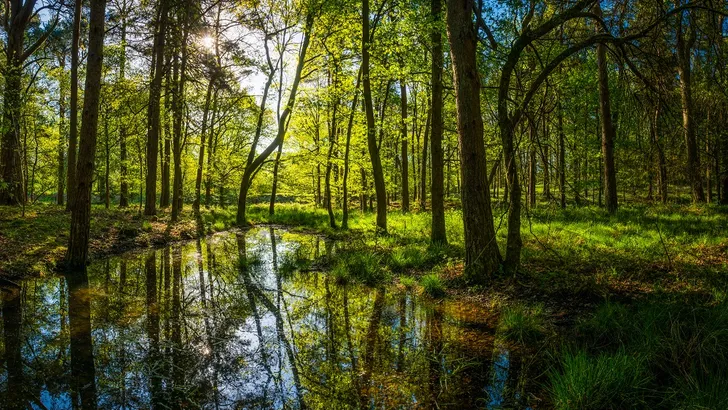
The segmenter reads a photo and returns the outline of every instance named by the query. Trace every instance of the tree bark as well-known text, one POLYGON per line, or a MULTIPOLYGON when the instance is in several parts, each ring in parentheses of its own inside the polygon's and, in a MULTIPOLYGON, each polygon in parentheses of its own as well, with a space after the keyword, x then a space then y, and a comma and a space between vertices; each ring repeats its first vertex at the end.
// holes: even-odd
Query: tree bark
POLYGON ((409 191, 409 174, 408 151, 408 137, 407 124, 408 114, 407 112, 408 106, 406 85, 404 80, 400 80, 401 113, 401 165, 402 193, 401 207, 403 212, 410 212, 409 191))
POLYGON ((692 26, 692 20, 686 29, 682 22, 683 14, 681 14, 677 31, 677 49, 678 71, 680 82, 682 109, 683 129, 687 153, 687 176, 691 186, 692 198, 694 203, 705 202, 705 194, 703 188, 702 175, 694 120, 691 75, 691 60, 692 48, 696 40, 696 28, 692 26), (686 40, 684 30, 691 30, 686 40))
POLYGON ((529 123, 529 134, 530 140, 528 156, 529 156, 528 169, 529 176, 528 181, 528 202, 530 207, 533 208, 536 203, 536 197, 537 173, 536 166, 537 168, 536 155, 537 126, 535 120, 531 120, 529 123))
POLYGON ((566 209, 566 157, 565 136, 563 124, 563 111, 560 92, 557 96, 558 100, 558 118, 557 120, 559 144, 559 180, 560 202, 561 209, 566 209))
POLYGON ((348 179, 350 166, 349 165, 350 144, 354 120, 355 114, 356 113, 362 72, 361 67, 358 74, 354 92, 354 95, 348 121, 347 130, 345 151, 344 160, 343 188, 342 215, 342 229, 348 229, 348 220, 349 216, 348 205, 348 179))
MULTIPOLYGON (((430 37, 432 45, 431 82, 432 95, 431 106, 431 160, 432 164, 431 179, 431 202, 432 214, 431 241, 435 243, 447 244, 447 239, 445 225, 444 194, 444 154, 442 145, 443 137, 443 86, 442 82, 443 68, 443 55, 441 30, 442 18, 442 0, 431 0, 431 17, 433 21, 433 27, 430 37)), ((427 156, 423 153, 423 161, 427 156)), ((466 21, 470 21, 469 16, 466 21)), ((423 181, 427 179, 423 177, 423 181)))
POLYGON ((103 54, 104 29, 106 0, 90 0, 90 9, 89 37, 82 123, 80 133, 80 148, 78 157, 76 186, 73 192, 76 197, 72 211, 70 236, 67 257, 67 264, 70 269, 84 269, 87 259, 90 227, 91 193, 96 148, 103 54))
POLYGON ((71 60, 70 87, 70 95, 69 108, 70 112, 69 125, 69 139, 66 180, 67 193, 66 210, 71 211, 73 207, 76 196, 74 192, 76 185, 76 171, 78 136, 78 73, 80 41, 80 31, 82 15, 82 0, 74 1, 74 11, 72 35, 71 60))
POLYGON ((145 200, 144 215, 156 215, 156 204, 157 166, 159 151, 160 117, 160 103, 162 83, 164 72, 164 54, 168 8, 168 0, 160 0, 159 5, 153 48, 154 63, 152 67, 152 78, 150 86, 148 109, 148 130, 146 147, 147 151, 146 156, 147 174, 145 188, 145 200))
MULTIPOLYGON (((603 161, 604 188, 603 189, 606 208, 609 214, 614 214, 618 207, 618 199, 616 181, 616 173, 614 151, 615 130, 612 121, 612 116, 606 50, 606 43, 598 43, 596 47, 598 76, 599 100, 601 124, 601 146, 603 161)), ((595 5, 596 15, 601 16, 602 12, 598 2, 595 5)))
MULTIPOLYGON (((127 148, 127 126, 123 117, 119 129, 120 163, 120 192, 119 205, 122 209, 128 207, 129 187, 128 183, 127 148)), ((126 59, 126 46, 127 28, 126 15, 122 15, 121 32, 121 52, 119 72, 119 81, 123 83, 125 82, 126 59)))
POLYGON ((195 197, 193 203, 193 209, 198 215, 200 210, 202 181, 203 175, 206 135, 208 126, 208 120, 213 90, 213 81, 212 77, 208 83, 206 95, 201 128, 199 153, 195 187, 195 197))
POLYGON ((428 110, 425 125, 420 168, 420 191, 419 196, 420 206, 420 211, 426 211, 427 207, 427 164, 428 154, 429 136, 431 125, 431 102, 428 110))
POLYGON ((377 204, 377 216, 376 218, 377 228, 383 232, 387 232, 387 195, 384 177, 376 135, 376 128, 372 100, 370 73, 370 61, 369 48, 372 40, 370 37, 369 20, 370 16, 369 5, 369 0, 362 0, 362 64, 363 86, 363 96, 366 113, 367 131, 367 144, 372 166, 377 204))
POLYGON ((457 126, 459 137, 462 185, 462 201, 465 238, 466 265, 465 278, 472 283, 483 283, 500 268, 501 256, 497 245, 493 221, 488 187, 485 148, 483 139, 484 131, 480 105, 481 83, 476 64, 477 34, 472 24, 473 0, 448 0, 447 17, 448 36, 450 44, 457 112, 457 126))
POLYGON ((27 55, 24 45, 25 33, 32 17, 36 0, 16 0, 7 3, 5 12, 10 21, 5 23, 7 28, 5 50, 6 54, 5 71, 5 84, 4 97, 2 146, 0 150, 0 205, 18 205, 24 203, 26 194, 24 186, 23 163, 21 156, 22 149, 20 140, 21 130, 20 124, 22 112, 22 77, 24 65, 27 55))
POLYGON ((57 205, 64 205, 65 177, 66 172, 65 167, 66 154, 65 156, 66 142, 65 130, 66 122, 66 90, 65 81, 63 78, 65 75, 65 54, 59 58, 59 68, 61 69, 62 77, 59 83, 59 128, 57 182, 57 190, 56 201, 57 205))

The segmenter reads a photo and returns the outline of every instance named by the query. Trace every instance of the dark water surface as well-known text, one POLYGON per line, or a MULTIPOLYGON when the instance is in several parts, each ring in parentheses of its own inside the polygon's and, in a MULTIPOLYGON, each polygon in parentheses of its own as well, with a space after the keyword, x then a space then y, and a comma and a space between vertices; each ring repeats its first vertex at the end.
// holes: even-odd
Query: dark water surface
POLYGON ((436 302, 395 287, 372 288, 351 284, 340 284, 314 267, 344 246, 312 235, 294 234, 267 226, 244 232, 219 234, 200 241, 175 245, 161 250, 131 253, 92 264, 86 274, 43 278, 22 283, 22 289, 2 289, 2 367, 0 375, 1 408, 69 409, 78 408, 131 409, 168 409, 437 408, 524 408, 513 403, 522 397, 523 382, 515 375, 524 364, 493 337, 493 313, 486 308, 448 300, 436 302))

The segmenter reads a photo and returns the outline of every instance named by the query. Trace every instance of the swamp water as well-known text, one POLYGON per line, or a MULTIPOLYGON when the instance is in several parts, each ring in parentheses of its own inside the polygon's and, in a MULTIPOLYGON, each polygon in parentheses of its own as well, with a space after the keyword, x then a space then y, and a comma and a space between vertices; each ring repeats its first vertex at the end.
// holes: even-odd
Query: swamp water
POLYGON ((313 235, 295 234, 274 227, 260 227, 244 232, 229 232, 159 250, 129 253, 93 263, 84 274, 28 280, 18 289, 2 289, 2 368, 0 372, 0 407, 11 409, 116 409, 183 408, 224 409, 381 408, 392 409, 425 408, 524 408, 523 380, 517 377, 524 362, 494 338, 493 313, 484 307, 449 300, 435 301, 392 286, 373 288, 355 284, 338 284, 331 276, 314 268, 345 246, 313 235))

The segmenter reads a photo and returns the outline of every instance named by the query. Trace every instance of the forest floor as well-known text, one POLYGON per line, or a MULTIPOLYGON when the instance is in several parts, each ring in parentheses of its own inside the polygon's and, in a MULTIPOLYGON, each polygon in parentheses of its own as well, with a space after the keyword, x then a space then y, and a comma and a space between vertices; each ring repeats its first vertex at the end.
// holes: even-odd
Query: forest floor
MULTIPOLYGON (((429 245, 430 213, 390 211, 387 236, 376 234, 374 213, 351 212, 348 231, 330 227, 326 210, 281 203, 271 217, 266 206, 251 205, 248 214, 251 224, 269 223, 320 234, 347 244, 337 259, 321 262, 338 280, 370 283, 392 283, 438 297, 457 298, 499 311, 499 333, 537 363, 524 375, 549 406, 565 409, 641 407, 654 408, 728 408, 728 366, 728 208, 681 205, 627 205, 611 216, 595 206, 561 209, 544 204, 529 212, 523 221, 522 269, 517 276, 491 278, 486 287, 463 285, 463 231, 460 212, 452 209, 445 214, 449 246, 429 245)), ((177 223, 171 224, 168 210, 148 219, 134 210, 92 208, 91 259, 143 247, 156 246, 234 228, 235 210, 204 210, 198 220, 188 208, 177 223)), ((0 275, 10 279, 42 274, 53 269, 65 254, 70 216, 58 206, 30 206, 22 217, 19 209, 0 206, 0 275)), ((498 243, 505 243, 505 209, 495 208, 498 243)))

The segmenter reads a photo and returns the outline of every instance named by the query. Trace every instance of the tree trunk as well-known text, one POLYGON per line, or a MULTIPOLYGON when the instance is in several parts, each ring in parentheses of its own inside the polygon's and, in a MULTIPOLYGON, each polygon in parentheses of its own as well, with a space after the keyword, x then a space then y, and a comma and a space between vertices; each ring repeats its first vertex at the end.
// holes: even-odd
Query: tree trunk
POLYGON ((282 152, 283 144, 280 144, 276 153, 276 157, 274 163, 272 187, 271 191, 271 195, 269 205, 269 215, 272 216, 275 214, 275 208, 277 193, 278 181, 278 177, 280 164, 280 160, 282 152))
POLYGON ((108 111, 104 117, 105 158, 105 166, 104 183, 105 191, 104 189, 105 207, 107 209, 109 209, 110 205, 110 149, 109 120, 108 111))
POLYGON ((425 126, 421 157, 420 172, 421 173, 420 180, 420 194, 419 198, 420 202, 420 211, 426 211, 427 207, 427 166, 428 152, 429 136, 431 125, 431 115, 432 111, 430 107, 427 114, 425 126))
POLYGON ((101 79, 103 59, 103 47, 106 0, 90 0, 89 37, 83 111, 80 138, 80 148, 78 157, 76 186, 73 192, 76 197, 72 211, 70 235, 67 257, 68 268, 75 269, 84 268, 87 260, 90 225, 91 197, 91 188, 94 166, 94 158, 96 149, 101 79))
POLYGON ((160 119, 160 103, 162 83, 164 72, 164 54, 168 8, 168 0, 160 0, 157 19, 156 30, 154 37, 153 52, 152 78, 150 86, 148 109, 148 130, 146 147, 147 149, 146 158, 147 172, 145 188, 145 200, 144 215, 156 215, 156 205, 157 165, 159 149, 160 119))
MULTIPOLYGON (((432 215, 431 242, 436 243, 446 244, 447 240, 445 224, 444 195, 444 156, 442 144, 443 140, 443 86, 442 82, 443 68, 443 61, 442 38, 440 26, 442 19, 442 0, 431 0, 431 16, 434 23, 430 37, 432 46, 431 83, 432 92, 431 109, 431 160, 432 164, 431 179, 431 201, 432 215)), ((423 163, 426 156, 423 152, 423 163)), ((423 182, 427 179, 423 176, 423 182)), ((466 21, 470 21, 469 17, 466 21)))
POLYGON ((376 217, 377 229, 387 232, 387 197, 384 177, 379 150, 376 138, 376 128, 372 100, 370 76, 369 49, 372 40, 370 37, 369 20, 370 16, 369 7, 369 0, 362 0, 362 58, 363 94, 364 104, 366 112, 367 130, 367 145, 372 164, 372 168, 377 204, 377 217, 376 217))
POLYGON ((360 69, 358 73, 357 80, 354 91, 354 95, 348 121, 347 130, 345 150, 344 161, 343 187, 342 216, 342 229, 348 229, 348 222, 349 214, 348 207, 349 203, 348 190, 348 178, 350 166, 349 164, 350 144, 354 120, 357 107, 362 70, 360 69))
POLYGON ((696 28, 692 27, 693 21, 691 20, 687 30, 692 30, 686 40, 685 36, 681 13, 681 22, 678 27, 677 40, 678 72, 680 80, 682 109, 683 129, 687 153, 687 176, 691 186, 692 198, 694 203, 705 202, 705 194, 703 189, 701 168, 694 122, 691 76, 691 60, 692 48, 695 42, 695 32, 696 28))
POLYGON ((402 189, 402 196, 401 207, 403 212, 410 212, 409 193, 409 174, 408 151, 407 110, 407 90, 404 80, 400 80, 401 106, 401 167, 402 189))
POLYGON ((24 202, 25 198, 21 151, 22 151, 20 136, 21 132, 20 121, 22 113, 22 77, 24 61, 23 55, 24 51, 23 43, 29 18, 26 14, 31 12, 35 1, 29 1, 23 5, 14 4, 11 11, 5 11, 11 18, 6 42, 5 82, 3 120, 3 126, 4 130, 0 155, 0 183, 0 205, 18 205, 24 202))
POLYGON ((216 89, 213 99, 213 104, 212 117, 208 141, 207 158, 207 173, 205 179, 205 204, 206 208, 210 208, 212 200, 212 196, 211 192, 212 186, 212 174, 215 150, 216 150, 216 143, 215 145, 216 135, 215 122, 217 121, 218 101, 218 89, 216 89))
POLYGON ((195 195, 193 203, 193 209, 197 215, 200 210, 202 181, 203 175, 206 134, 208 126, 208 121, 213 89, 213 79, 211 78, 208 84, 205 100, 200 137, 200 143, 195 188, 195 195))
POLYGON ((462 196, 463 217, 465 236, 466 266, 465 277, 471 283, 485 283, 488 278, 499 270, 501 256, 497 245, 491 210, 485 150, 483 138, 483 124, 480 105, 480 76, 476 67, 477 34, 471 22, 473 6, 473 0, 448 0, 447 26, 450 44, 457 112, 457 125, 459 140, 460 169, 463 182, 462 196))
MULTIPOLYGON (((171 80, 171 76, 168 69, 165 76, 165 88, 164 105, 165 109, 163 117, 163 125, 161 124, 162 120, 162 115, 160 112, 160 127, 164 127, 159 131, 164 141, 160 141, 160 158, 161 162, 160 166, 161 170, 160 198, 159 203, 160 208, 167 208, 170 206, 171 188, 171 182, 170 167, 172 155, 172 129, 170 117, 171 106, 170 95, 176 92, 172 89, 171 80)), ((167 56, 165 66, 170 65, 171 56, 167 56)))
MULTIPOLYGON (((57 182, 57 192, 56 201, 57 205, 64 205, 65 175, 66 174, 65 167, 66 154, 65 156, 66 140, 65 128, 66 124, 66 90, 65 81, 62 77, 59 83, 59 128, 57 182)), ((65 76, 65 54, 59 59, 62 76, 65 76)))
POLYGON ((528 155, 529 155, 528 168, 529 177, 528 180, 528 202, 530 207, 533 208, 536 203, 536 188, 537 180, 536 182, 537 174, 536 169, 537 165, 536 160, 536 152, 537 128, 536 121, 534 120, 529 121, 529 131, 530 143, 528 155))
MULTIPOLYGON (((129 188, 128 184, 127 147, 127 125, 122 117, 119 129, 120 163, 120 190, 119 207, 124 208, 128 207, 129 188)), ((121 53, 119 65, 119 82, 125 83, 126 55, 126 47, 127 27, 126 16, 123 14, 121 25, 121 53)))
POLYGON ((73 191, 76 186, 76 165, 78 138, 78 70, 79 63, 80 33, 82 14, 82 0, 74 1, 74 15, 73 19, 71 57, 70 90, 70 95, 69 108, 70 112, 69 125, 69 140, 67 166, 66 181, 67 198, 66 205, 66 211, 72 211, 76 196, 73 191))
MULTIPOLYGON (((612 117, 609 86, 608 65, 606 53, 606 44, 602 43, 598 43, 596 47, 598 76, 599 99, 601 126, 601 146, 603 161, 604 188, 603 189, 606 208, 609 214, 614 214, 618 207, 618 199, 616 181, 616 175, 614 151, 615 130, 612 121, 612 117)), ((602 12, 598 2, 595 6, 596 15, 601 16, 602 12)))
MULTIPOLYGON (((278 128, 276 136, 272 142, 256 157, 256 149, 258 141, 259 133, 262 127, 262 118, 263 114, 262 109, 258 120, 258 124, 255 138, 251 146, 246 165, 241 181, 240 189, 238 199, 238 208, 236 218, 236 223, 240 226, 247 224, 246 209, 247 195, 251 184, 255 176, 267 159, 278 146, 283 143, 287 128, 287 122, 295 105, 295 101, 304 66, 306 62, 306 56, 311 37, 314 19, 314 15, 309 13, 306 17, 303 39, 299 53, 297 65, 287 102, 278 122, 278 128)), ((271 69, 264 93, 264 99, 267 94, 272 78, 274 70, 271 69)), ((265 43, 266 53, 268 53, 267 41, 265 43)), ((264 102, 260 103, 263 107, 264 102)))

